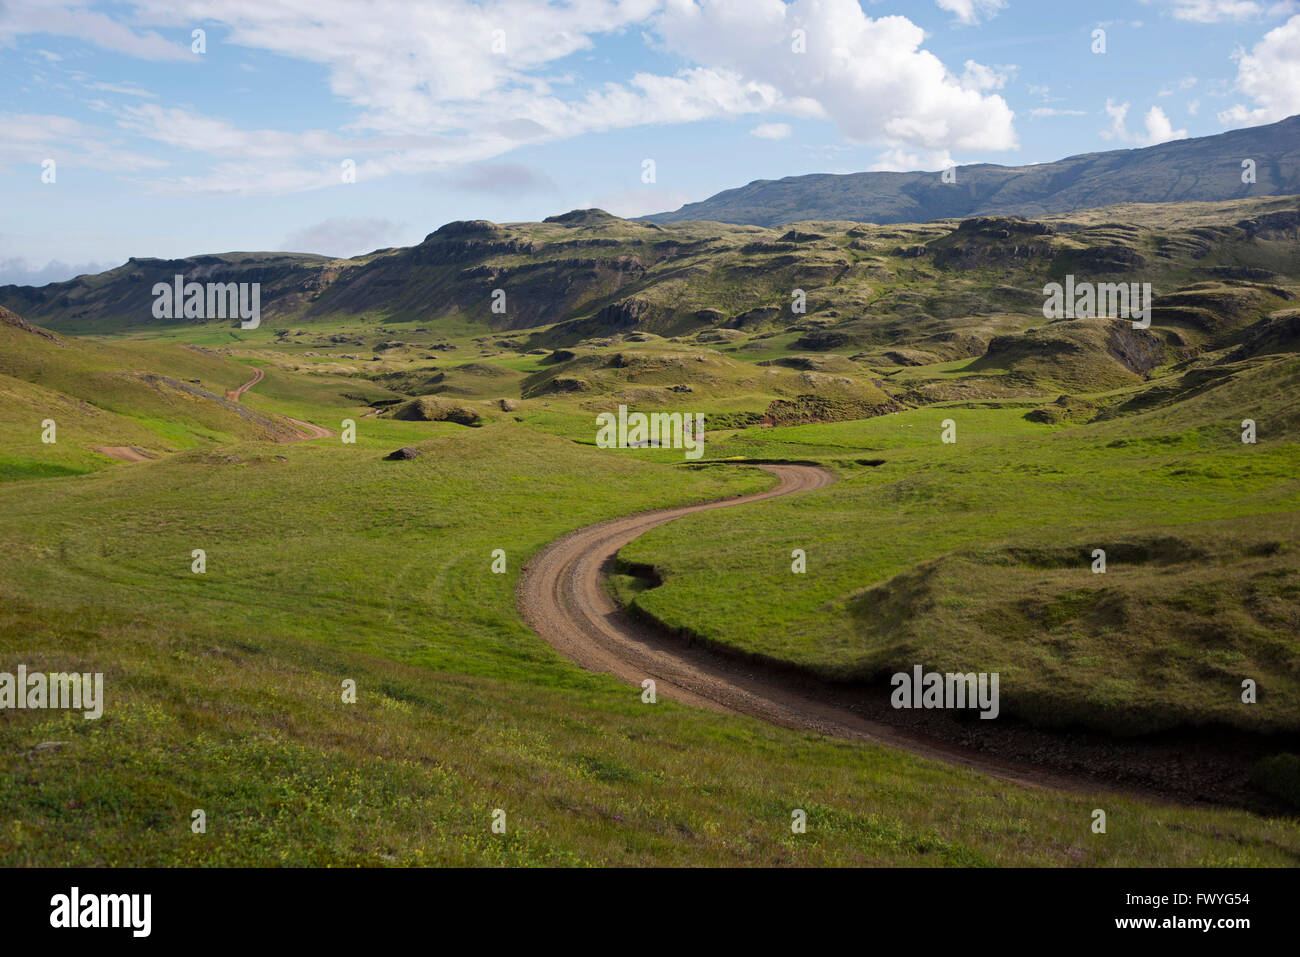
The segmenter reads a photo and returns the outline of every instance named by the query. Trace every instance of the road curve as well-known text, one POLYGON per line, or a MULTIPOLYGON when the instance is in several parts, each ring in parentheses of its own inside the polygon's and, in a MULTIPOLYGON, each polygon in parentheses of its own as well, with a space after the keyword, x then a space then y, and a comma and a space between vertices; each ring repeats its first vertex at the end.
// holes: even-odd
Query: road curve
MULTIPOLYGON (((328 429, 285 415, 280 416, 297 427, 298 433, 297 437, 276 440, 282 444, 310 439, 331 437, 334 433, 328 429)), ((244 393, 261 381, 265 376, 264 370, 260 368, 254 368, 254 377, 247 382, 226 393, 226 399, 239 403, 244 393)))
POLYGON ((231 401, 239 402, 245 392, 258 383, 265 377, 265 373, 263 369, 259 368, 254 368, 254 378, 232 390, 227 391, 226 398, 231 401))
POLYGON ((761 466, 780 480, 774 488, 756 494, 633 515, 582 528, 554 542, 525 565, 518 585, 517 602, 524 619, 557 651, 587 670, 612 674, 637 686, 646 678, 654 678, 657 694, 687 704, 756 717, 781 726, 833 736, 874 742, 951 763, 1023 785, 1094 793, 1119 790, 1093 780, 1077 778, 965 749, 890 726, 858 713, 836 695, 809 688, 806 683, 701 647, 677 642, 622 610, 605 588, 605 578, 619 549, 648 530, 691 513, 736 506, 825 487, 834 480, 828 472, 815 466, 783 464, 761 466))

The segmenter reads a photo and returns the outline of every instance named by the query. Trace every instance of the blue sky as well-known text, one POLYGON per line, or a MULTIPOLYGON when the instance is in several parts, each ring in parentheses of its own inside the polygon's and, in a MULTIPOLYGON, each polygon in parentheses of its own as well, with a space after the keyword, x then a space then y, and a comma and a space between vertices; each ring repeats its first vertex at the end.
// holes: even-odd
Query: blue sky
POLYGON ((599 206, 627 217, 666 210, 760 178, 879 169, 937 169, 954 162, 1032 163, 1276 121, 1300 111, 1300 2, 1263 0, 1060 0, 792 0, 448 0, 357 2, 353 0, 143 0, 129 4, 78 0, 8 0, 0 6, 0 283, 56 281, 140 256, 168 257, 237 250, 286 250, 352 255, 385 245, 410 244, 451 219, 534 220, 573 208, 599 206), (642 182, 646 159, 654 160, 654 183, 642 182), (1098 29, 1105 32, 1105 53, 1093 53, 1098 29))

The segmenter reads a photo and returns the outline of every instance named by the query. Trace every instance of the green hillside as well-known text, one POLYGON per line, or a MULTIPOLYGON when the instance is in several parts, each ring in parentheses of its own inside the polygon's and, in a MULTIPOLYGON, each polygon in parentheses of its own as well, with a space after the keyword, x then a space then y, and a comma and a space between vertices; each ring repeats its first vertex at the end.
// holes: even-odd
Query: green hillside
MULTIPOLYGON (((267 281, 263 323, 140 320, 122 275, 105 274, 35 291, 0 288, 0 331, 0 579, 0 668, 103 671, 108 705, 99 722, 56 711, 7 711, 0 725, 0 862, 12 865, 393 865, 428 864, 1296 866, 1300 840, 1286 769, 1300 750, 1300 303, 1300 201, 1284 198, 1087 211, 1032 220, 1001 216, 908 225, 813 221, 778 230, 699 223, 658 227, 588 210, 529 224, 452 223, 418 245, 346 261, 288 257, 267 281), (1029 787, 893 747, 794 731, 753 718, 642 698, 640 687, 575 666, 524 624, 515 595, 522 567, 550 543, 589 523, 771 488, 752 461, 817 462, 836 477, 826 488, 683 516, 624 545, 608 588, 628 609, 736 662, 877 705, 897 669, 999 672, 1003 719, 936 729, 941 741, 1083 778, 1071 788, 1029 787), (670 447, 599 448, 595 416, 620 407, 705 415, 703 458, 670 447), (1151 283, 1150 328, 1117 318, 1047 319, 1042 288, 1063 280, 1151 283), (1102 759, 1140 764, 1155 751, 1166 777, 1111 774, 1102 759), (204 840, 188 830, 194 808, 209 815, 204 840), (793 808, 808 811, 808 834, 791 834, 793 808), (1089 830, 1096 807, 1108 810, 1108 835, 1089 830), (96 449, 136 449, 141 461, 121 461, 96 449), (496 808, 507 812, 506 836, 487 827, 496 808), (1256 682, 1257 704, 1241 701, 1242 680, 1256 682), (57 422, 58 442, 40 441, 45 419, 57 422), (506 312, 490 311, 494 288, 506 290, 506 312), (1216 779, 1193 779, 1213 756, 1216 779)), ((246 276, 271 265, 252 254, 212 268, 246 276)))
POLYGON ((52 333, 30 324, 0 306, 0 424, 6 440, 0 448, 0 480, 81 472, 108 465, 112 459, 96 448, 131 448, 147 457, 250 440, 288 441, 298 436, 295 427, 281 417, 227 399, 225 393, 249 379, 252 369, 197 348, 165 343, 91 341, 52 333), (54 422, 53 443, 42 441, 47 419, 54 422))

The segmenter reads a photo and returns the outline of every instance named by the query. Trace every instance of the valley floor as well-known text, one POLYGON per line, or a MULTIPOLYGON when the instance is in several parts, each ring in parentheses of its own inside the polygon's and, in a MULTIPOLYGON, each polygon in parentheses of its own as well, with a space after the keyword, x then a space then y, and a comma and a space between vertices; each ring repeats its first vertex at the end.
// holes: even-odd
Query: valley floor
POLYGON ((8 287, 6 306, 30 305, 37 322, 0 310, 0 671, 103 674, 103 717, 56 709, 0 709, 0 865, 571 865, 1296 866, 1300 859, 1300 254, 1295 197, 1196 206, 1088 211, 1040 222, 1005 217, 899 225, 814 223, 777 231, 697 222, 660 227, 589 210, 535 224, 451 223, 415 246, 341 261, 248 252, 211 257, 224 278, 265 275, 263 324, 141 321, 133 295, 175 264, 152 260, 41 289, 8 287), (1073 273, 1152 281, 1151 322, 1046 316, 1039 289, 1073 273), (914 670, 1000 677, 997 719, 893 709, 891 680, 914 670), (702 448, 602 447, 595 417, 622 407, 705 418, 702 448), (511 286, 509 315, 487 315, 486 278, 511 286))
MULTIPOLYGON (((1169 807, 1109 793, 1084 794, 1021 786, 878 745, 833 739, 674 703, 642 704, 640 688, 581 670, 558 656, 520 620, 513 604, 519 569, 548 542, 579 526, 649 509, 760 491, 771 479, 755 468, 656 464, 655 453, 613 454, 507 422, 478 428, 367 420, 354 446, 324 439, 285 446, 238 444, 59 479, 10 482, 0 532, 4 553, 0 626, 5 658, 41 668, 105 672, 107 708, 99 722, 56 712, 8 712, 0 726, 5 758, 0 853, 8 864, 483 864, 1291 864, 1300 859, 1300 832, 1293 820, 1225 809, 1169 807), (411 443, 423 453, 412 462, 382 462, 384 452, 411 443), (194 809, 207 812, 207 834, 189 831, 194 809), (790 832, 795 809, 808 813, 807 834, 790 832), (1096 808, 1108 812, 1107 834, 1090 831, 1096 808), (206 549, 206 573, 190 570, 194 548, 206 549), (344 680, 356 681, 356 704, 341 699, 344 680), (506 574, 490 571, 498 547, 506 554, 506 574), (497 808, 506 814, 506 834, 490 829, 497 808)), ((746 506, 747 516, 775 506, 776 501, 746 506)))

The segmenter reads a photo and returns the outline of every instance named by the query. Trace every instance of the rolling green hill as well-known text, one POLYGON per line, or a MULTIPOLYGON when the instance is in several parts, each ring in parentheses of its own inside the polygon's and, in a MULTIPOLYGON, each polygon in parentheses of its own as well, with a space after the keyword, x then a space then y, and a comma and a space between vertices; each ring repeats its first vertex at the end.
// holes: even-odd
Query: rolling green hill
POLYGON ((250 368, 207 351, 178 344, 92 341, 51 333, 0 307, 0 424, 6 439, 0 450, 0 481, 31 476, 67 474, 106 467, 112 455, 99 449, 127 449, 146 457, 249 440, 287 441, 298 435, 294 425, 280 416, 226 398, 226 393, 250 378, 250 368), (42 442, 45 421, 54 421, 53 443, 42 442))
POLYGON ((707 644, 872 693, 897 668, 1000 672, 1006 721, 1048 736, 1083 727, 1108 754, 1163 735, 1248 737, 1254 754, 1286 754, 1300 734, 1300 356, 1300 202, 1295 197, 1116 207, 1029 219, 1001 216, 900 226, 816 221, 778 230, 704 223, 658 226, 587 210, 535 224, 451 223, 417 246, 348 260, 216 256, 211 275, 268 275, 262 328, 242 331, 235 322, 141 321, 130 291, 144 281, 114 272, 35 290, 0 289, 0 302, 34 311, 0 311, 0 489, 0 664, 105 671, 110 706, 98 723, 51 711, 8 712, 0 727, 0 861, 11 864, 505 864, 1296 865, 1300 837, 1284 775, 1234 782, 1270 813, 1149 803, 1130 795, 1027 788, 868 742, 836 740, 670 702, 642 705, 639 689, 569 663, 526 626, 515 604, 519 570, 548 543, 580 526, 649 509, 759 491, 771 483, 745 460, 818 462, 838 479, 827 488, 677 519, 622 548, 620 572, 610 587, 627 607, 707 644), (705 414, 704 459, 689 462, 674 448, 597 448, 594 417, 619 405, 705 414), (1044 318, 1042 286, 1064 278, 1152 284, 1151 322, 1044 318), (355 433, 287 444, 294 418, 355 433), (134 446, 150 461, 114 461, 100 446, 134 446), (258 370, 265 375, 238 403, 224 397, 258 370), (191 809, 207 809, 208 837, 189 833, 191 809), (790 834, 792 807, 808 810, 809 833, 790 834), (1110 836, 1090 833, 1095 807, 1108 810, 1110 836), (507 836, 488 830, 493 808, 508 812, 507 836), (1258 704, 1240 702, 1242 678, 1258 682, 1258 704), (358 682, 357 705, 339 700, 344 679, 358 682), (58 443, 40 442, 44 419, 58 421, 58 443), (207 571, 191 571, 192 549, 206 549, 207 571), (492 289, 506 290, 506 312, 491 312, 492 289), (793 549, 806 550, 806 572, 791 571, 793 549))

